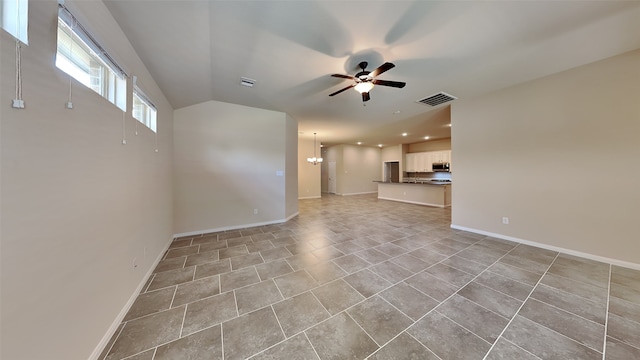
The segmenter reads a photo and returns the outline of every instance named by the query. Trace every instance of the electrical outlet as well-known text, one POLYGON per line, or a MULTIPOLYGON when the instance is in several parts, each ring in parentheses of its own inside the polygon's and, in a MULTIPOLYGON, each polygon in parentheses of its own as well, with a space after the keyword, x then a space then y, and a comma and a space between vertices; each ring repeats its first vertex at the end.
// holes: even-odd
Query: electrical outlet
POLYGON ((502 217, 502 223, 505 224, 509 224, 509 218, 507 217, 502 217))
POLYGON ((73 103, 69 101, 69 102, 66 103, 66 108, 69 109, 73 109, 73 103))
POLYGON ((254 215, 257 215, 258 214, 258 210, 259 209, 255 208, 253 210, 254 215))

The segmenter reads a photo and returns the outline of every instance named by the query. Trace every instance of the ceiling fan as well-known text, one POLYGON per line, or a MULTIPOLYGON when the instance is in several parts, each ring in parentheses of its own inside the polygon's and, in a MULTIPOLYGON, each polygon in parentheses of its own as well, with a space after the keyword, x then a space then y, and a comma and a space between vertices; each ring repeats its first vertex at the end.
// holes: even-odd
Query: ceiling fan
POLYGON ((370 100, 369 92, 375 85, 388 86, 398 88, 402 88, 407 84, 404 82, 381 80, 376 79, 377 76, 395 67, 394 64, 387 62, 381 65, 381 66, 370 72, 365 70, 368 64, 367 62, 360 62, 359 66, 362 70, 353 76, 338 74, 333 74, 330 76, 341 78, 350 79, 355 81, 355 83, 331 94, 328 96, 333 96, 338 94, 351 88, 355 88, 355 90, 362 94, 362 98, 363 102, 370 100))

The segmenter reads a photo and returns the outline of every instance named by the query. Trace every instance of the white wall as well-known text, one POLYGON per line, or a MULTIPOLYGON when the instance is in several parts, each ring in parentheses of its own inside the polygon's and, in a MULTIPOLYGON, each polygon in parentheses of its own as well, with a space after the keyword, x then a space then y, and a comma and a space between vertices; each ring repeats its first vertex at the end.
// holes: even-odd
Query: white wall
POLYGON ((154 152, 156 139, 153 133, 142 125, 138 126, 139 135, 133 135, 136 122, 131 116, 131 80, 128 85, 128 111, 124 119, 127 145, 122 145, 123 121, 122 111, 89 89, 72 80, 74 109, 65 109, 70 78, 55 67, 57 15, 57 3, 53 1, 30 1, 29 6, 29 46, 22 49, 23 91, 26 109, 17 110, 10 107, 14 94, 15 59, 15 42, 6 32, 0 31, 1 211, 1 246, 2 359, 15 360, 54 359, 87 359, 100 344, 119 315, 172 237, 172 109, 135 53, 117 24, 101 2, 75 2, 68 0, 67 5, 130 75, 138 76, 147 93, 158 107, 158 153, 154 152), (138 260, 138 269, 133 269, 133 258, 138 260))
POLYGON ((297 212, 298 181, 297 176, 297 124, 284 113, 213 101, 175 110, 174 115, 174 228, 175 234, 189 234, 281 222, 297 212))
MULTIPOLYGON (((313 157, 314 151, 314 142, 312 138, 298 138, 298 167, 299 171, 298 176, 298 187, 299 191, 298 198, 302 199, 311 198, 319 198, 321 195, 321 169, 323 164, 314 165, 306 161, 308 157, 313 157)), ((316 146, 315 153, 317 157, 321 157, 321 152, 320 143, 316 141, 316 146)))
POLYGON ((453 226, 468 228, 624 262, 640 264, 640 243, 638 239, 638 215, 640 211, 640 141, 640 50, 628 53, 468 100, 458 101, 452 105, 452 151, 455 155, 455 178, 452 213, 453 226), (502 217, 510 217, 510 225, 501 224, 502 217))

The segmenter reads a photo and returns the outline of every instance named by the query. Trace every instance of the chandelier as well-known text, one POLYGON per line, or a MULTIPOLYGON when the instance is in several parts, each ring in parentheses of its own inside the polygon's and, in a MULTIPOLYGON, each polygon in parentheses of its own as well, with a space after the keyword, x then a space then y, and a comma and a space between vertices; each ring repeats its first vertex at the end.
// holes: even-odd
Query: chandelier
POLYGON ((316 157, 316 133, 314 133, 314 156, 312 157, 307 158, 307 161, 312 164, 315 165, 319 164, 317 163, 322 163, 323 160, 322 157, 316 157))

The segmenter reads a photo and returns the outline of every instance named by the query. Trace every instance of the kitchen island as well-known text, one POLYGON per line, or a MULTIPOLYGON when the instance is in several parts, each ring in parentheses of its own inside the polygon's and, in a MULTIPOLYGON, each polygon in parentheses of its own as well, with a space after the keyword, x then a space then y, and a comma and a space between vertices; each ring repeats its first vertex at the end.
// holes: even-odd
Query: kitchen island
POLYGON ((446 207, 451 206, 451 183, 415 182, 388 182, 376 181, 378 184, 378 199, 389 200, 422 205, 438 207, 446 207))

